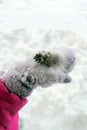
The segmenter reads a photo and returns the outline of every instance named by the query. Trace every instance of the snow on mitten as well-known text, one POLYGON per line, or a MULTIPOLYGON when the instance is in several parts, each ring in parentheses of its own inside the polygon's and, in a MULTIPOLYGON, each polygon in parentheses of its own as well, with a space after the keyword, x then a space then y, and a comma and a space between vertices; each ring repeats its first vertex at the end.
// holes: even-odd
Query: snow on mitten
POLYGON ((45 51, 37 52, 36 54, 31 56, 31 59, 28 59, 28 60, 21 63, 12 69, 8 70, 8 72, 2 77, 3 81, 7 87, 9 91, 16 94, 22 98, 29 96, 31 94, 32 90, 38 86, 44 87, 48 87, 51 86, 56 83, 67 83, 71 82, 71 78, 68 74, 73 68, 73 67, 75 63, 75 56, 73 52, 69 49, 65 50, 49 51, 45 51))
POLYGON ((5 72, 0 70, 0 77, 2 77, 5 72))

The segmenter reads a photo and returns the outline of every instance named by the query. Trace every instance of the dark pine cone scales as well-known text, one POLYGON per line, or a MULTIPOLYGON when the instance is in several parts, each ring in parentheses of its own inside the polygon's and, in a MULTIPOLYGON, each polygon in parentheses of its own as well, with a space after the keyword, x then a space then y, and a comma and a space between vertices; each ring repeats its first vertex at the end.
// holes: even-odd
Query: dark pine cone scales
POLYGON ((50 67, 56 63, 56 58, 49 52, 45 53, 43 50, 43 53, 37 53, 34 57, 35 61, 40 64, 43 65, 47 66, 45 67, 50 67))

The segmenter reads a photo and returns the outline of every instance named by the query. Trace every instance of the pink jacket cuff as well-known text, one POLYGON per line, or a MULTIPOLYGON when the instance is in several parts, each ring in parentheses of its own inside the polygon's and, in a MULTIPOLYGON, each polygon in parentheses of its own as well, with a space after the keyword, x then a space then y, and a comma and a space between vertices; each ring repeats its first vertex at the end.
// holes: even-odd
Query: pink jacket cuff
POLYGON ((18 112, 21 108, 22 109, 23 106, 28 102, 26 98, 22 99, 20 97, 13 93, 10 93, 0 78, 0 124, 3 125, 4 125, 4 127, 8 128, 11 124, 12 120, 14 120, 15 114, 16 116, 18 112))

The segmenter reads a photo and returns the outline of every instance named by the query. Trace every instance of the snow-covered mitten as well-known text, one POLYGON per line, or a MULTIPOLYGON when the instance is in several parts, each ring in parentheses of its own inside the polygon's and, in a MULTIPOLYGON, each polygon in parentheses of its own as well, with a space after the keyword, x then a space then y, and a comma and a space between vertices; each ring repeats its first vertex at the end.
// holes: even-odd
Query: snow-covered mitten
POLYGON ((73 67, 75 63, 75 56, 73 52, 69 49, 62 50, 58 49, 57 51, 45 51, 37 52, 36 54, 32 55, 30 59, 27 60, 22 63, 21 63, 15 67, 9 70, 8 71, 2 78, 2 79, 4 83, 7 87, 10 92, 16 94, 22 98, 29 96, 31 94, 32 90, 38 86, 44 87, 48 87, 56 83, 67 83, 71 82, 71 78, 68 74, 73 68, 73 67))

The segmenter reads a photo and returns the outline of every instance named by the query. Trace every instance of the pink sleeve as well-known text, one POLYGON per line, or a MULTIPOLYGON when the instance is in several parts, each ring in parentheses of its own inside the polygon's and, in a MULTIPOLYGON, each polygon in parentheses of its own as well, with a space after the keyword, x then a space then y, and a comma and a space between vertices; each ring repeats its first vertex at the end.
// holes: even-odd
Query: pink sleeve
MULTIPOLYGON (((10 126, 12 130, 17 130, 19 129, 13 128, 15 127, 11 125, 14 124, 16 122, 17 124, 18 120, 18 111, 27 103, 27 99, 26 98, 22 99, 15 94, 14 93, 10 93, 7 89, 3 82, 2 81, 1 79, 0 82, 0 121, 1 127, 2 125, 5 129, 6 127, 6 130, 10 130, 10 126)), ((2 129, 0 129, 0 130, 4 130, 2 129)))

